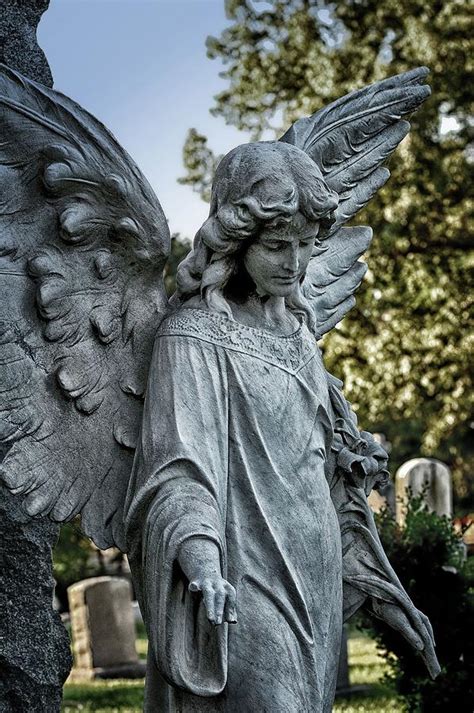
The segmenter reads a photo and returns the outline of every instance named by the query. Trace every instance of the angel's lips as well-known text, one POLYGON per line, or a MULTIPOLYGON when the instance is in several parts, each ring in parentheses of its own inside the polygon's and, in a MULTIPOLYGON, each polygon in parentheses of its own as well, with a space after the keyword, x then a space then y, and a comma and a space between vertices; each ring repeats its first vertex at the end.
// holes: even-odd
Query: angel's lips
POLYGON ((277 275, 272 277, 273 280, 284 283, 285 284, 290 284, 298 280, 299 276, 298 275, 290 276, 283 276, 277 275))

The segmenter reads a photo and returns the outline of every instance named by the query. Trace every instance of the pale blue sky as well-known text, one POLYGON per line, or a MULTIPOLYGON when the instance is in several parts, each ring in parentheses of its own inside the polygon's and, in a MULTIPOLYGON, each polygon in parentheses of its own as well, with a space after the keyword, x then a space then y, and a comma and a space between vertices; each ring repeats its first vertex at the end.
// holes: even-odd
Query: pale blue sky
POLYGON ((219 34, 226 24, 223 0, 51 0, 50 8, 43 16, 38 32, 38 39, 47 56, 52 69, 56 88, 77 101, 105 123, 138 164, 154 188, 169 221, 171 230, 191 238, 206 218, 208 207, 189 187, 177 184, 176 177, 183 175, 182 148, 187 131, 191 126, 209 136, 211 148, 223 153, 248 140, 248 135, 226 125, 222 119, 211 117, 212 96, 226 86, 218 75, 221 68, 220 62, 206 58, 205 39, 210 34, 219 34))

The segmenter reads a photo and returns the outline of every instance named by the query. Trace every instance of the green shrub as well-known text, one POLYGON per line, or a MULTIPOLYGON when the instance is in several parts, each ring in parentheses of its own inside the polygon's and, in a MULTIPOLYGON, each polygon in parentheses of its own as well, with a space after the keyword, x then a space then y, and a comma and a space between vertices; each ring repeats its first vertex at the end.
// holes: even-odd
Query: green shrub
POLYGON ((67 597, 67 587, 80 580, 99 573, 99 569, 95 550, 89 539, 81 532, 78 520, 62 524, 58 541, 53 551, 53 572, 56 583, 56 594, 63 610, 68 608, 67 597))
POLYGON ((415 713, 433 713, 451 711, 471 713, 474 709, 474 641, 473 558, 465 560, 460 538, 454 531, 449 519, 426 511, 421 496, 408 500, 405 524, 399 528, 388 509, 375 517, 384 548, 402 583, 417 607, 429 617, 432 624, 436 641, 436 648, 442 671, 434 682, 430 679, 421 660, 398 634, 381 621, 362 613, 360 617, 361 624, 378 643, 389 665, 389 676, 399 695, 403 697, 408 711, 415 713))

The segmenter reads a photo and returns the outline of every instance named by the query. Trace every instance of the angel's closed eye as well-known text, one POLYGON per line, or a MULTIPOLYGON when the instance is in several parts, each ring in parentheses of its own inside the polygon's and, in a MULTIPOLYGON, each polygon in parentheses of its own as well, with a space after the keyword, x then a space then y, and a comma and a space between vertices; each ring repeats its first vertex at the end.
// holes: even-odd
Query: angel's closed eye
POLYGON ((265 241, 263 244, 265 248, 272 251, 276 251, 283 250, 288 246, 288 242, 286 241, 265 241))

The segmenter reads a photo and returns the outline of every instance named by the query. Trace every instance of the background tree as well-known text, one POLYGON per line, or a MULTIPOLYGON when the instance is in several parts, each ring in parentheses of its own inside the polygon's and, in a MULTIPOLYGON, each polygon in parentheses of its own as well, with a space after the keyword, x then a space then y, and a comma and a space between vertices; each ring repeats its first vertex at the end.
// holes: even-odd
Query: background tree
POLYGON ((183 237, 178 233, 174 233, 171 237, 171 245, 170 254, 165 267, 164 274, 165 287, 169 297, 175 292, 175 278, 178 265, 182 261, 189 251, 191 247, 191 243, 189 239, 183 237))
MULTIPOLYGON (((250 131, 254 139, 279 137, 295 119, 311 113, 353 89, 424 63, 430 67, 433 96, 412 120, 412 130, 390 162, 392 178, 361 215, 359 222, 373 226, 375 237, 367 259, 370 271, 358 293, 357 306, 337 329, 326 337, 324 345, 327 367, 345 381, 345 389, 364 427, 384 432, 393 444, 393 466, 417 454, 439 457, 453 466, 457 506, 460 510, 472 508, 474 495, 472 435, 472 398, 470 388, 469 356, 473 341, 467 325, 473 310, 469 289, 473 261, 469 236, 472 200, 466 192, 472 172, 472 147, 469 155, 472 110, 471 69, 473 25, 467 0, 337 0, 327 3, 316 0, 230 0, 225 4, 230 24, 219 37, 207 39, 208 57, 222 60, 228 87, 216 97, 212 113, 241 129, 250 131)), ((211 181, 217 161, 205 138, 192 128, 183 149, 187 175, 182 179, 208 200, 211 181)))

